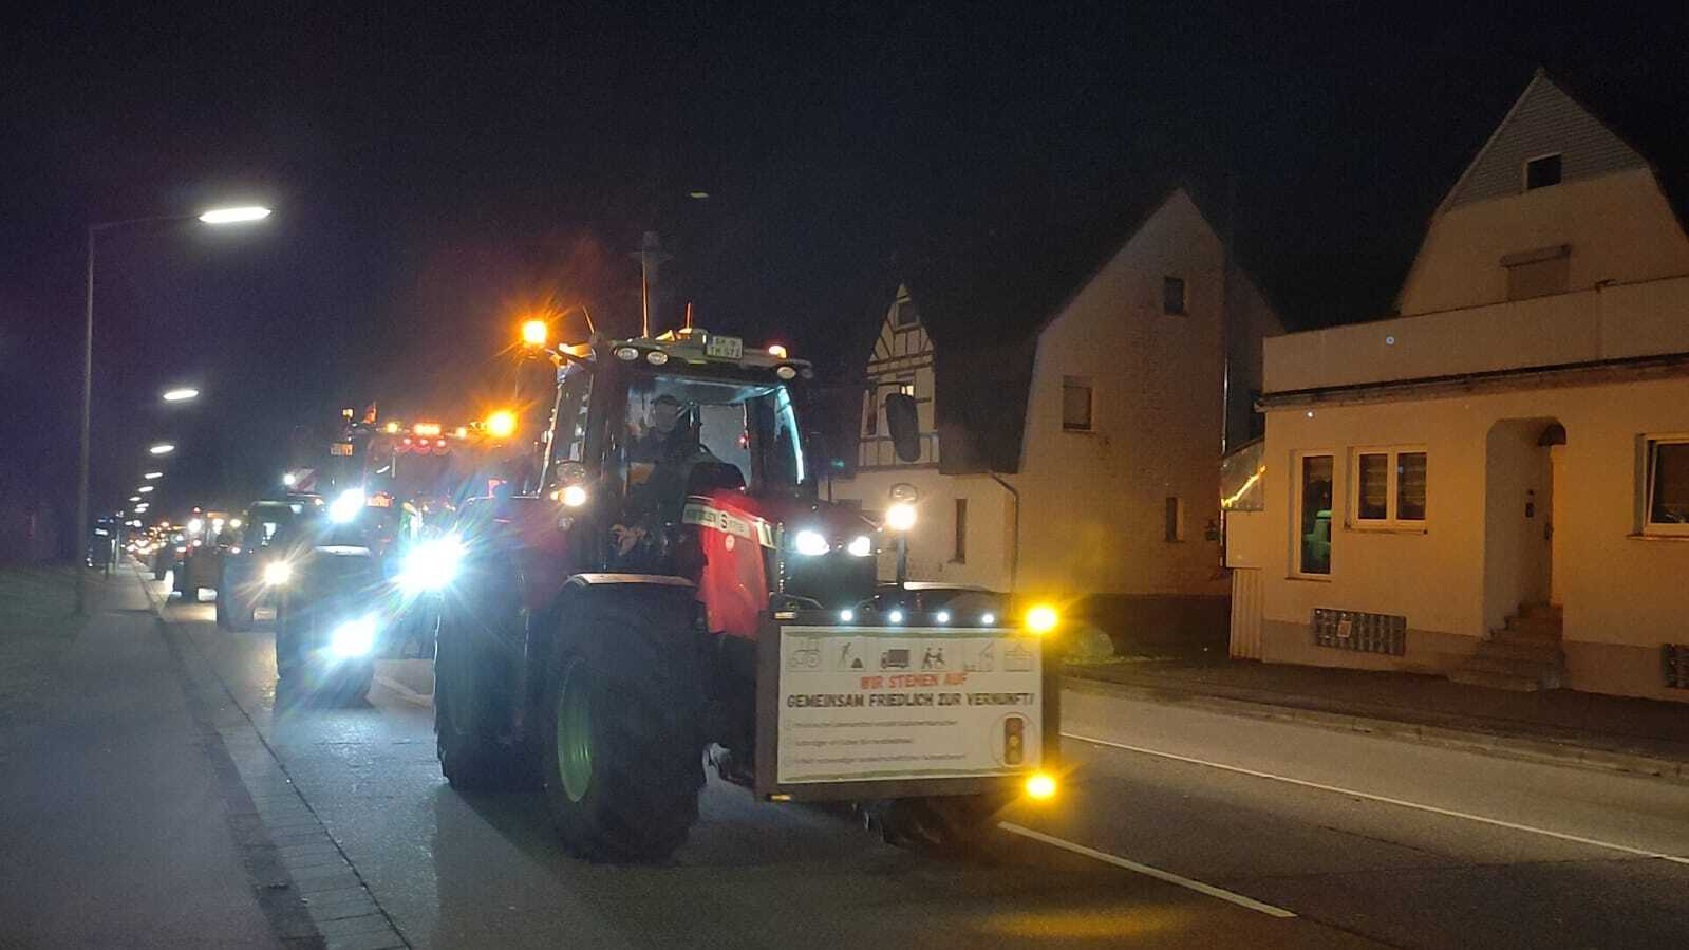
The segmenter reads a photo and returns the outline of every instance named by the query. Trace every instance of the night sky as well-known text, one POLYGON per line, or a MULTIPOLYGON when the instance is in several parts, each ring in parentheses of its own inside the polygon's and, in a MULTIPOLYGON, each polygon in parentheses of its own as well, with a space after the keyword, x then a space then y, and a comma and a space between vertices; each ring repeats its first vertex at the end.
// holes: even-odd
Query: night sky
POLYGON ((472 414, 510 385, 506 345, 518 316, 535 307, 587 303, 603 327, 637 327, 637 265, 626 256, 652 228, 676 257, 665 273, 672 309, 695 301, 700 324, 759 343, 780 338, 836 379, 860 370, 900 250, 965 232, 983 210, 1105 201, 1129 192, 1136 168, 1189 180, 1212 215, 1229 215, 1239 257, 1296 329, 1385 314, 1431 210, 1540 64, 1608 87, 1683 85, 1687 10, 1681 3, 1623 18, 1610 5, 1579 16, 1525 5, 1468 6, 1453 15, 1426 5, 1321 4, 1290 13, 1277 4, 1109 3, 1090 5, 846 5, 697 3, 644 13, 630 5, 466 6, 457 14, 356 6, 139 5, 124 13, 52 13, 0 25, 0 475, 0 500, 72 505, 86 224, 129 217, 191 213, 211 204, 260 201, 278 209, 271 221, 235 232, 185 224, 125 229, 101 237, 96 302, 95 503, 112 509, 137 485, 148 439, 168 436, 182 446, 162 495, 167 511, 203 498, 240 502, 276 478, 295 425, 323 426, 340 406, 378 402, 385 413, 472 414), (206 391, 194 409, 163 410, 156 392, 180 380, 206 391))

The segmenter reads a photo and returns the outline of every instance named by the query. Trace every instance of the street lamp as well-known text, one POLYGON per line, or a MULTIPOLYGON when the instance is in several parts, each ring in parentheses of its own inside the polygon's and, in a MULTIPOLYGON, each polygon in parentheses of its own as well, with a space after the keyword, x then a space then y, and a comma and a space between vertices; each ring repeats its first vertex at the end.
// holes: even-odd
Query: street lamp
POLYGON ((885 526, 896 533, 896 547, 897 555, 896 580, 898 588, 902 589, 906 586, 908 578, 908 538, 917 521, 917 510, 912 493, 899 492, 900 499, 894 502, 885 512, 885 526))
MULTIPOLYGON (((94 223, 87 227, 85 294, 85 332, 79 442, 77 501, 77 531, 82 543, 78 550, 85 553, 91 526, 89 516, 92 393, 93 381, 94 293, 97 236, 102 232, 135 225, 184 221, 196 218, 209 226, 259 221, 269 216, 270 209, 256 206, 240 206, 208 210, 199 215, 158 216, 94 223)), ((75 586, 75 614, 86 615, 86 570, 77 569, 75 586)), ((175 447, 165 444, 153 446, 149 451, 154 455, 166 454, 175 447)))
POLYGON ((529 319, 522 324, 522 338, 525 345, 531 347, 544 347, 548 340, 549 332, 549 327, 545 319, 529 319))
POLYGON ((199 390, 189 387, 182 387, 165 391, 161 395, 165 402, 174 403, 190 400, 200 395, 199 390))

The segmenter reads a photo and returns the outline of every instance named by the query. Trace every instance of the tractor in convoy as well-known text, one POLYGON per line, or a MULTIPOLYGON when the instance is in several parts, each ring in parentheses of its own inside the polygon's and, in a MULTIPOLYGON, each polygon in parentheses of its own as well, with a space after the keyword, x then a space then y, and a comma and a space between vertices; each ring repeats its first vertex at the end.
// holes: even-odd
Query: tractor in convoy
POLYGON ((888 840, 945 847, 966 845, 995 824, 995 814, 1019 798, 1046 799, 1055 794, 1056 698, 1043 648, 1056 617, 1042 606, 1021 626, 995 615, 861 609, 875 594, 879 533, 858 511, 819 500, 828 463, 816 457, 820 439, 804 427, 811 366, 778 348, 746 352, 742 340, 689 328, 660 335, 550 347, 539 333, 525 333, 530 350, 555 365, 555 397, 514 442, 532 446, 531 462, 513 465, 499 491, 465 501, 449 531, 417 547, 409 574, 440 600, 435 703, 437 750, 444 776, 458 790, 540 785, 565 845, 580 856, 612 860, 661 859, 682 845, 696 819, 705 758, 723 779, 749 788, 763 801, 848 801, 876 816, 888 840))

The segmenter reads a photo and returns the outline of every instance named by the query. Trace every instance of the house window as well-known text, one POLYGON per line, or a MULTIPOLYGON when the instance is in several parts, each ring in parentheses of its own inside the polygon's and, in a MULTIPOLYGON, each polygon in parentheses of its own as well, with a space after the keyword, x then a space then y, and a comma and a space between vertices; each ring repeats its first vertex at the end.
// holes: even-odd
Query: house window
POLYGON ((1562 179, 1562 155, 1557 153, 1527 160, 1524 167, 1524 190, 1528 191, 1559 184, 1562 179))
POLYGON ((1500 260, 1507 273, 1507 299, 1514 300, 1564 293, 1568 290, 1570 271, 1570 245, 1557 245, 1506 255, 1500 260))
POLYGON ((1178 542, 1184 540, 1184 511, 1182 499, 1178 497, 1167 497, 1165 501, 1164 520, 1164 541, 1169 542, 1178 542))
POLYGON ((916 388, 914 383, 909 381, 901 381, 898 385, 898 393, 912 397, 916 396, 916 388))
POLYGON ((1645 508, 1644 534, 1689 535, 1689 435, 1646 440, 1645 487, 1645 508))
POLYGON ((962 563, 966 562, 966 556, 968 517, 968 500, 964 498, 957 498, 955 502, 953 562, 962 563))
POLYGON ((896 302, 895 325, 899 328, 906 328, 915 326, 918 322, 919 315, 911 299, 902 299, 896 302))
POLYGON ((1090 431, 1092 427, 1092 389, 1090 377, 1063 376, 1063 387, 1062 424, 1065 431, 1090 431))
POLYGON ((877 397, 877 389, 871 389, 868 395, 868 404, 865 410, 865 434, 869 436, 877 436, 879 429, 879 407, 880 403, 877 397))
POLYGON ((1297 553, 1295 572, 1300 575, 1329 576, 1331 572, 1331 526, 1334 460, 1330 454, 1311 454, 1297 457, 1298 478, 1296 507, 1299 513, 1295 543, 1297 553))
POLYGON ((1164 276, 1163 281, 1163 290, 1162 295, 1163 313, 1170 315, 1182 315, 1186 313, 1186 286, 1183 278, 1174 276, 1164 276))
POLYGON ((1353 463, 1352 522, 1359 526, 1401 526, 1422 527, 1426 517, 1427 456, 1425 450, 1414 448, 1381 448, 1356 450, 1353 463))

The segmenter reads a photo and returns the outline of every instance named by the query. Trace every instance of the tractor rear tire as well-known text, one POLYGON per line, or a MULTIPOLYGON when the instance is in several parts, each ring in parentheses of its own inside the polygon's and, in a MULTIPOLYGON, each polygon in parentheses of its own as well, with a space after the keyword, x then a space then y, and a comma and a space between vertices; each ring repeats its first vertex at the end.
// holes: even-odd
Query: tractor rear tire
POLYGON ((637 585, 587 592, 568 611, 551 666, 537 730, 547 803, 567 848, 591 860, 655 860, 668 857, 684 843, 698 814, 698 795, 703 784, 701 720, 704 706, 706 666, 702 640, 695 627, 693 595, 690 589, 637 585))
POLYGON ((531 786, 531 768, 519 748, 503 743, 495 726, 490 700, 493 687, 485 657, 477 656, 471 644, 465 642, 464 611, 462 606, 443 617, 434 661, 435 683, 434 697, 436 749, 443 775, 452 787, 460 791, 496 791, 531 786))

